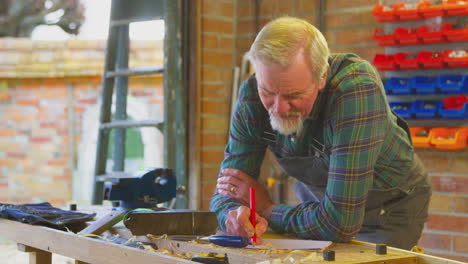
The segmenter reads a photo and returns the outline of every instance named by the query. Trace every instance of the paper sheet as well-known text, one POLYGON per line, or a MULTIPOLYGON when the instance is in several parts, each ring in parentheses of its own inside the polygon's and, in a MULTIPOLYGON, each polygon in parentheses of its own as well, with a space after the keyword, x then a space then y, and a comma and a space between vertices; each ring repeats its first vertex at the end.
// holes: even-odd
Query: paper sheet
POLYGON ((270 248, 279 249, 305 250, 321 249, 325 248, 331 245, 333 243, 330 241, 308 240, 291 239, 263 239, 263 245, 254 245, 256 246, 250 245, 246 248, 261 249, 272 249, 270 248))

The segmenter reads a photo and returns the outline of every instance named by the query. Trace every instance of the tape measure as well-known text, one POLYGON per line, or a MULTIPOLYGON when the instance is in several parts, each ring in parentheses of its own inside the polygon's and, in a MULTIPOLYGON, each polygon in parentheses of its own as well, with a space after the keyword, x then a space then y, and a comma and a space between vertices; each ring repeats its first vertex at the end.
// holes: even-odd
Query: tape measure
POLYGON ((224 254, 224 255, 211 252, 207 254, 203 253, 202 253, 192 258, 191 260, 196 262, 210 264, 226 264, 230 263, 228 261, 227 254, 224 254))

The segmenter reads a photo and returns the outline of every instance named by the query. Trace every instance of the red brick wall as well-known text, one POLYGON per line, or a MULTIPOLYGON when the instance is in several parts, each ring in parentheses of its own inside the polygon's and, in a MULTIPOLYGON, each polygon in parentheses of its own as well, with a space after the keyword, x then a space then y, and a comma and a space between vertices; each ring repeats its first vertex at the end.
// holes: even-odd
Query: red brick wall
MULTIPOLYGON (((441 151, 418 151, 429 171, 434 188, 434 194, 430 207, 430 217, 425 229, 420 244, 429 253, 464 261, 468 261, 468 184, 468 151, 454 153, 441 151)), ((219 43, 221 36, 228 36, 233 39, 235 46, 234 56, 236 65, 240 65, 241 58, 249 48, 256 34, 254 1, 248 0, 224 1, 202 0, 202 54, 204 54, 202 83, 203 93, 201 104, 205 109, 211 108, 209 101, 215 101, 227 103, 232 79, 228 65, 235 65, 230 61, 213 72, 211 63, 206 63, 210 51, 220 51, 219 43), (230 20, 228 13, 219 11, 221 3, 235 5, 233 16, 230 20), (216 38, 207 38, 214 31, 220 33, 216 38), (230 73, 220 74, 221 69, 230 73), (233 23, 227 27, 226 21, 233 23), (211 25, 221 21, 220 25, 211 25), (223 32, 221 25, 227 29, 223 32), (208 99, 215 96, 219 99, 208 99)), ((378 27, 382 27, 371 14, 374 4, 379 3, 388 4, 392 1, 364 0, 349 1, 345 0, 326 0, 324 21, 325 25, 324 33, 332 52, 353 52, 366 59, 371 61, 376 53, 384 53, 384 48, 378 46, 372 39, 373 30, 378 27)), ((201 128, 202 136, 202 168, 203 190, 210 194, 213 190, 226 137, 228 117, 226 107, 211 112, 204 111, 204 121, 201 128)), ((260 5, 259 28, 273 18, 283 15, 289 15, 303 18, 316 25, 319 21, 319 1, 301 0, 261 0, 260 5)), ((201 204, 203 209, 207 209, 209 200, 208 194, 201 204)))
MULTIPOLYGON (((79 143, 82 139, 81 134, 83 129, 81 121, 88 109, 96 107, 100 93, 100 85, 101 81, 99 77, 81 77, 83 78, 23 79, 5 79, 0 81, 4 88, 0 90, 0 203, 22 203, 48 201, 57 206, 63 206, 72 199, 72 170, 70 166, 68 104, 67 85, 73 85, 73 109, 75 117, 75 122, 73 126, 75 133, 76 151, 79 143)), ((138 98, 146 98, 148 103, 162 111, 162 80, 150 80, 140 79, 131 81, 131 86, 129 94, 138 98)), ((73 156, 77 157, 80 153, 76 152, 73 156)))
POLYGON ((209 202, 215 186, 220 164, 223 158, 223 153, 224 147, 227 141, 227 131, 229 123, 230 102, 233 71, 236 53, 235 49, 236 15, 236 2, 228 0, 201 0, 201 63, 201 97, 200 101, 201 107, 200 148, 201 176, 201 209, 209 209, 209 202))
MULTIPOLYGON (((74 167, 70 159, 73 155, 76 159, 80 155, 78 146, 82 140, 82 121, 88 110, 97 107, 100 94, 101 74, 103 69, 104 57, 104 41, 74 41, 62 42, 33 41, 26 39, 0 39, 0 191, 0 203, 20 203, 49 201, 56 206, 63 206, 72 199, 72 174, 74 167), (72 127, 75 132, 75 153, 71 156, 69 145, 69 118, 68 114, 70 110, 74 112, 75 120, 72 127), (73 109, 68 109, 69 97, 71 97, 73 109), (73 86, 71 94, 67 88, 68 84, 73 86)), ((162 111, 163 95, 162 76, 148 78, 132 78, 129 82, 129 94, 156 111, 162 111)), ((162 59, 160 45, 152 42, 132 42, 132 51, 130 64, 134 67, 159 63, 162 59)))

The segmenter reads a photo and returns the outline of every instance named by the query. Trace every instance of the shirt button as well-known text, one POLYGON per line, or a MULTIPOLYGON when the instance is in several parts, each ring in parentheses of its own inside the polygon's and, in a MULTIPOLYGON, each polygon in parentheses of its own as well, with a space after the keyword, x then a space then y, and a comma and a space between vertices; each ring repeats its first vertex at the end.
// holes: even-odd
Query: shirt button
POLYGON ((383 209, 381 209, 380 214, 380 215, 384 215, 385 214, 385 210, 383 209))

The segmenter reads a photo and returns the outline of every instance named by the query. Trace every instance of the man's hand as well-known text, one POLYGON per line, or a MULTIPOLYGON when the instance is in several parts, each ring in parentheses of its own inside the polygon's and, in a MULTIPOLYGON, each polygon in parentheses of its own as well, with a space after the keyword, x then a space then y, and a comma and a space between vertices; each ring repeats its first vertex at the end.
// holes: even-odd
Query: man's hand
POLYGON ((222 195, 230 196, 236 199, 243 204, 248 207, 250 202, 249 187, 254 187, 256 190, 256 208, 259 215, 265 218, 269 218, 270 213, 274 206, 274 205, 269 195, 267 190, 264 185, 259 183, 247 174, 239 170, 235 169, 228 169, 230 168, 222 170, 223 177, 218 177, 217 185, 218 193, 222 195))
POLYGON ((241 206, 236 210, 231 210, 228 214, 228 218, 225 223, 226 227, 226 232, 231 235, 235 235, 242 236, 250 238, 255 233, 257 235, 257 244, 262 244, 262 240, 260 236, 265 232, 268 226, 268 223, 266 219, 262 217, 257 214, 256 217, 257 222, 255 228, 255 232, 254 232, 254 228, 250 221, 250 209, 245 206, 241 206))

